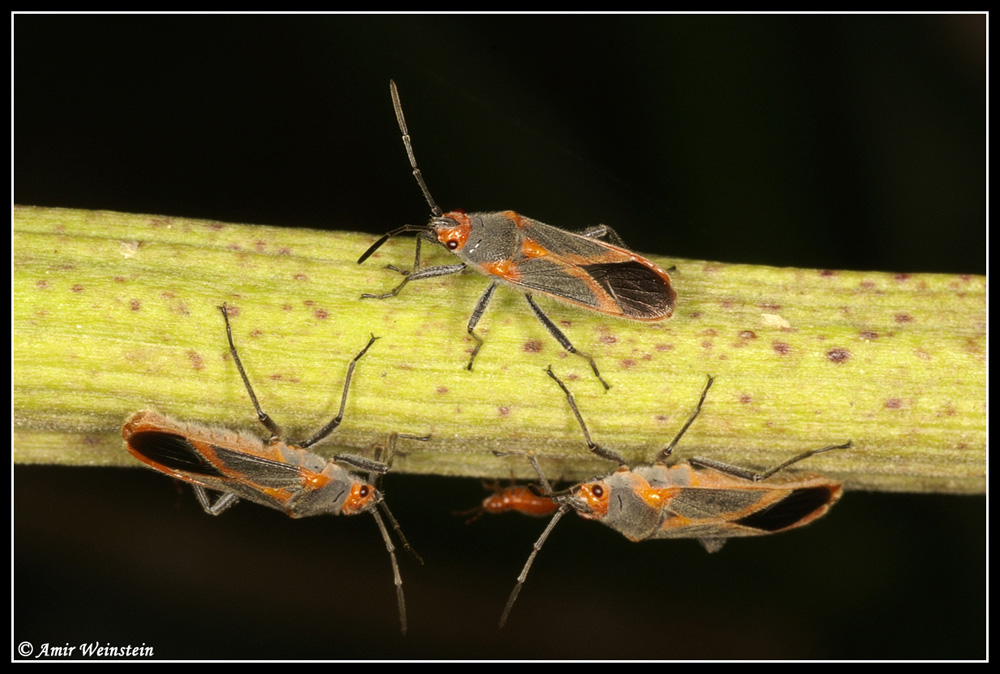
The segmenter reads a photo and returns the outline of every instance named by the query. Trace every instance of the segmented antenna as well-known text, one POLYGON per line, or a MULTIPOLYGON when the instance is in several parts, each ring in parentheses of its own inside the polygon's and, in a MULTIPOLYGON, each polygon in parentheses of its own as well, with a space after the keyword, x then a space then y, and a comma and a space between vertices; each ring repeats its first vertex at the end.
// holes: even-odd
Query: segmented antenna
POLYGON ((436 204, 427 187, 416 161, 406 123, 395 82, 390 79, 390 88, 394 109, 401 132, 404 146, 412 168, 412 172, 434 216, 439 217, 443 215, 442 209, 436 204))

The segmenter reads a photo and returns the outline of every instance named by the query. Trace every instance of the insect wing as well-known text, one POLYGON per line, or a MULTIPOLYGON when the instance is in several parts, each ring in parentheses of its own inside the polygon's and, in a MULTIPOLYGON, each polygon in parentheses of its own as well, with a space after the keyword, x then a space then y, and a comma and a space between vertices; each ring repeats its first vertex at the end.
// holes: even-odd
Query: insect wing
MULTIPOLYGON (((316 473, 302 467, 252 454, 247 451, 224 446, 235 442, 248 443, 246 438, 227 431, 220 432, 205 428, 186 424, 182 426, 172 420, 153 414, 139 412, 124 425, 123 434, 127 449, 134 457, 154 469, 181 480, 214 490, 234 493, 242 498, 284 511, 290 501, 316 473)), ((267 451, 258 441, 255 447, 267 451)))
POLYGON ((655 264, 628 250, 594 238, 570 232, 521 216, 514 214, 522 234, 520 249, 514 257, 509 275, 501 277, 510 282, 582 307, 635 320, 656 321, 672 316, 676 298, 668 274, 655 264))
POLYGON ((720 539, 771 534, 803 526, 822 516, 842 496, 842 487, 840 483, 820 475, 812 474, 756 483, 730 477, 715 471, 701 474, 700 485, 672 491, 672 496, 664 502, 663 515, 659 528, 652 538, 681 538, 720 539))

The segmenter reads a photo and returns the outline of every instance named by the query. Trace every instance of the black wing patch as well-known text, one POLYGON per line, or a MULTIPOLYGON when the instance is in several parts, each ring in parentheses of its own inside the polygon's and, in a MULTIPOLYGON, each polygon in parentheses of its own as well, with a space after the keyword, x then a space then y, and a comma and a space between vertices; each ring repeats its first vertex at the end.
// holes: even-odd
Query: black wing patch
POLYGON ((128 441, 130 446, 140 454, 152 461, 175 471, 190 473, 196 475, 216 477, 226 477, 204 457, 197 450, 186 438, 181 435, 159 431, 141 431, 132 435, 128 441))
POLYGON ((829 502, 833 492, 827 487, 814 487, 794 490, 789 496, 774 504, 734 522, 734 523, 768 532, 780 531, 797 523, 829 502))
POLYGON ((643 316, 658 315, 672 312, 674 292, 667 281, 648 267, 633 260, 623 262, 580 265, 619 305, 626 316, 643 316))

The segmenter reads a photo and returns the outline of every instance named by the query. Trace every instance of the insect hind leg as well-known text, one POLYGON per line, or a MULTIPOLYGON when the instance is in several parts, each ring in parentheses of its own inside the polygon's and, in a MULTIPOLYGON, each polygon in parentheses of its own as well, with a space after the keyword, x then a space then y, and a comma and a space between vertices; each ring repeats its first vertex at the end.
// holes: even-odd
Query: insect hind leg
POLYGON ((567 352, 575 354, 587 360, 596 376, 606 391, 610 389, 609 385, 602 377, 592 356, 585 352, 576 349, 564 334, 533 300, 531 293, 525 293, 525 297, 529 305, 539 320, 567 352))
MULTIPOLYGON (((621 466, 627 465, 623 456, 592 441, 589 432, 581 414, 575 402, 574 396, 560 379, 553 372, 550 365, 545 372, 556 382, 565 394, 567 401, 577 420, 583 432, 585 440, 589 450, 602 458, 617 462, 621 466)), ((537 464, 533 462, 537 471, 541 476, 540 470, 537 469, 537 464)))
POLYGON ((215 516, 219 515, 230 507, 238 502, 239 498, 235 493, 229 492, 221 494, 214 503, 211 502, 204 487, 197 484, 192 484, 197 499, 207 514, 215 516))
POLYGON ((851 440, 839 445, 833 445, 807 451, 793 457, 770 469, 760 472, 710 459, 703 459, 695 458, 689 460, 692 465, 711 468, 732 476, 755 482, 760 482, 788 467, 798 462, 817 454, 832 450, 852 448, 853 444, 851 440))
POLYGON ((674 448, 687 431, 699 414, 706 399, 709 390, 714 382, 714 377, 708 374, 708 379, 697 404, 694 410, 672 441, 662 450, 658 454, 656 458, 656 463, 663 463, 672 453, 674 448))
POLYGON ((615 245, 623 248, 627 247, 621 236, 612 228, 606 225, 596 225, 580 231, 579 234, 589 238, 605 238, 615 245))

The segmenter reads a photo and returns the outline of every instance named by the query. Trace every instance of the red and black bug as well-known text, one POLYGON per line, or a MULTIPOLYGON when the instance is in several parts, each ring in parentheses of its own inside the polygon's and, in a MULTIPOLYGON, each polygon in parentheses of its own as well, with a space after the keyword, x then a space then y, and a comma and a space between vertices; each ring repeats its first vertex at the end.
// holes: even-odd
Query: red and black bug
POLYGON ((122 432, 127 451, 150 468, 191 484, 199 502, 208 514, 219 515, 242 498, 281 511, 293 518, 321 515, 354 515, 368 512, 374 517, 389 552, 397 595, 401 628, 405 635, 407 624, 402 582, 389 533, 378 511, 382 510, 394 528, 403 546, 419 560, 403 535, 396 520, 373 482, 390 468, 396 437, 424 440, 428 438, 394 434, 390 440, 386 462, 349 454, 338 454, 329 461, 306 450, 324 439, 338 427, 342 420, 352 376, 356 365, 375 341, 374 335, 349 364, 338 415, 309 439, 295 446, 281 439, 281 429, 261 408, 240 360, 232 337, 227 310, 224 304, 221 309, 225 322, 230 352, 261 422, 271 434, 267 443, 247 434, 178 421, 152 411, 138 411, 125 422, 122 432), (222 492, 213 503, 205 490, 222 492), (369 474, 365 479, 338 464, 369 474))
POLYGON ((761 472, 708 459, 694 458, 667 465, 673 449, 699 414, 714 379, 709 378, 694 411, 669 445, 659 452, 652 464, 629 468, 620 455, 593 442, 572 394, 550 368, 546 371, 563 391, 580 425, 590 452, 619 463, 619 468, 610 474, 593 478, 560 492, 553 491, 533 454, 525 453, 541 482, 535 496, 550 499, 558 508, 534 546, 505 607, 500 622, 503 627, 536 555, 561 517, 572 510, 584 518, 598 521, 616 530, 632 541, 678 538, 696 538, 708 552, 717 552, 729 538, 767 535, 804 526, 825 514, 842 496, 842 484, 819 474, 775 475, 793 464, 825 451, 851 448, 851 442, 814 449, 795 456, 770 469, 761 472))
POLYGON ((494 279, 478 302, 468 323, 467 330, 476 343, 467 367, 469 371, 484 341, 474 330, 500 282, 505 282, 522 290, 530 307, 538 319, 566 351, 585 357, 605 389, 610 388, 600 374, 593 358, 575 347, 532 298, 535 292, 590 310, 637 321, 656 321, 671 317, 677 297, 666 271, 645 258, 627 249, 613 228, 601 225, 576 233, 554 227, 511 211, 468 213, 457 211, 444 213, 431 196, 416 161, 395 83, 390 82, 393 105, 413 173, 433 215, 427 225, 404 225, 387 233, 376 241, 357 261, 361 264, 391 237, 407 232, 418 232, 413 268, 409 272, 390 267, 404 274, 402 282, 391 291, 383 294, 363 294, 364 298, 382 299, 397 295, 408 282, 456 273, 471 267, 494 279), (459 264, 420 268, 421 242, 424 238, 444 246, 461 259, 459 264))

